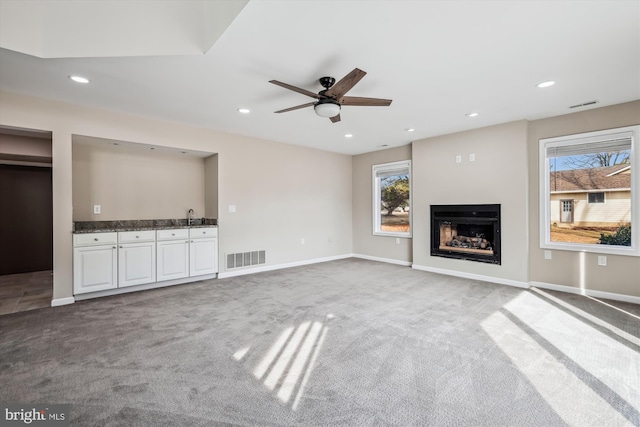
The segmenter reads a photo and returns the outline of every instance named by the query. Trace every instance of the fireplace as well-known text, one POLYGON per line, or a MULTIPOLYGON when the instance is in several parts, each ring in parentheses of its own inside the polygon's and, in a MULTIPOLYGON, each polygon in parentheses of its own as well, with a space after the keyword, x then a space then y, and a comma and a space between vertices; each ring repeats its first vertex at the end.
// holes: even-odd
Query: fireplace
POLYGON ((501 264, 500 247, 500 204, 488 204, 486 205, 431 205, 431 255, 436 256, 496 264, 501 264))

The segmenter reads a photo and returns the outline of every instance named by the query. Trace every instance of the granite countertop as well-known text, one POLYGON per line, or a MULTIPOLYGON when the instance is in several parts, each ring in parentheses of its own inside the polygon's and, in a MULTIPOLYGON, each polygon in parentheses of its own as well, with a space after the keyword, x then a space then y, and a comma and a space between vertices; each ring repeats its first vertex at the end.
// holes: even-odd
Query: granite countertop
POLYGON ((190 227, 186 219, 167 219, 145 220, 125 220, 103 221, 79 221, 73 223, 73 233, 78 234, 87 233, 110 232, 132 231, 155 230, 166 229, 189 228, 217 227, 217 219, 203 218, 193 219, 190 227))

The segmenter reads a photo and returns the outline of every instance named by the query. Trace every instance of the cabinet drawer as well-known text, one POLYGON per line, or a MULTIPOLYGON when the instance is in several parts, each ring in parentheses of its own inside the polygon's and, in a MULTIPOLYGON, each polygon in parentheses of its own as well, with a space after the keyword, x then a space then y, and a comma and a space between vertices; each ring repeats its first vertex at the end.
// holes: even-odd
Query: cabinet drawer
POLYGON ((75 234, 73 236, 73 246, 91 246, 95 245, 116 244, 117 242, 117 232, 109 232, 107 233, 97 233, 75 234))
POLYGON ((118 232, 118 243, 126 243, 145 242, 154 241, 156 236, 155 235, 155 230, 146 230, 142 231, 136 231, 118 232))
POLYGON ((157 236, 157 240, 168 240, 189 239, 189 229, 167 229, 165 230, 156 230, 157 236))
POLYGON ((189 237, 193 239, 194 238, 217 237, 218 233, 218 231, 216 227, 213 227, 209 228, 195 228, 189 229, 189 237))

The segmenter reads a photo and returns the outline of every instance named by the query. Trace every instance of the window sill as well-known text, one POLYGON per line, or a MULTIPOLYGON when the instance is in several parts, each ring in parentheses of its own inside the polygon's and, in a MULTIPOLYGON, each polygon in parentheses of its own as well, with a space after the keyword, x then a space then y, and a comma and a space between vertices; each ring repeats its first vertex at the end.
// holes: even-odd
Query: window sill
POLYGON ((640 252, 638 248, 624 246, 604 245, 587 245, 576 243, 547 242, 540 245, 540 249, 555 250, 560 250, 578 252, 627 256, 631 256, 640 257, 640 252))
POLYGON ((374 237, 375 236, 397 237, 404 238, 412 238, 412 236, 411 232, 406 233, 398 232, 380 232, 377 231, 373 232, 374 237))

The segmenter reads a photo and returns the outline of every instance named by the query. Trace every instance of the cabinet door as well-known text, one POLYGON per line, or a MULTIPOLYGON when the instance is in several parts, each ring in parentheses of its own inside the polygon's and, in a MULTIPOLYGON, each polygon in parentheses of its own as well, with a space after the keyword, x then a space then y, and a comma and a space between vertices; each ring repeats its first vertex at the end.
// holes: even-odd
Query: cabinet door
POLYGON ((176 240, 174 241, 162 241, 157 243, 157 281, 161 281, 189 277, 189 245, 187 240, 176 240))
POLYGON ((120 245, 118 253, 118 287, 123 287, 143 284, 155 282, 156 278, 156 246, 155 242, 145 242, 147 243, 124 244, 120 245))
POLYGON ((115 245, 107 245, 103 246, 93 246, 74 248, 74 294, 80 294, 117 288, 117 249, 115 245))
POLYGON ((196 276, 216 273, 218 272, 217 263, 217 239, 203 238, 205 239, 194 239, 190 241, 190 276, 196 276))

